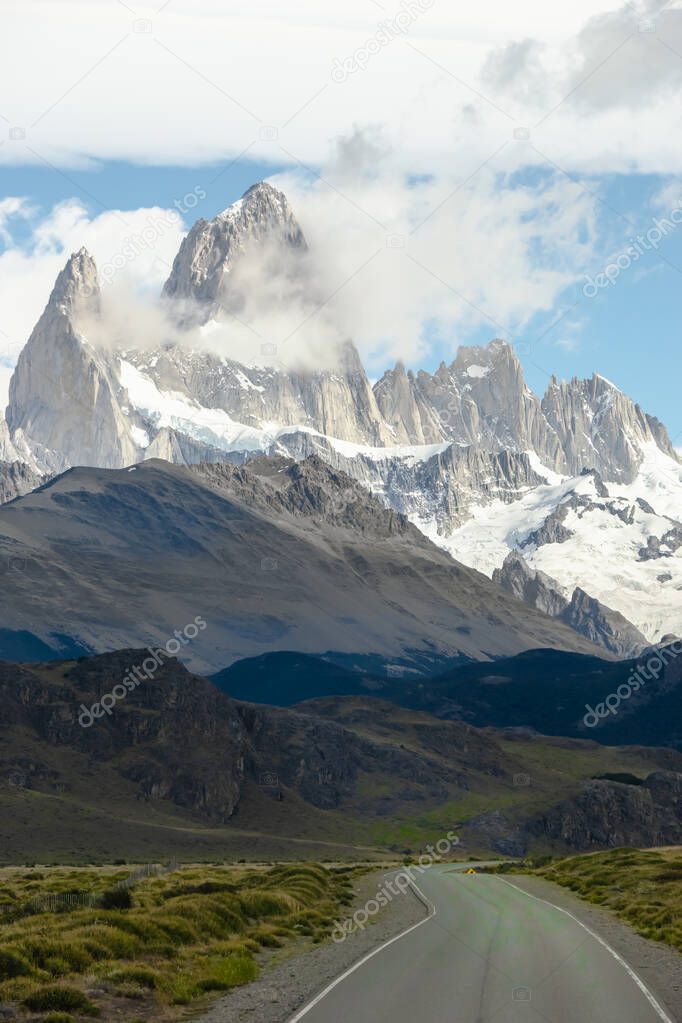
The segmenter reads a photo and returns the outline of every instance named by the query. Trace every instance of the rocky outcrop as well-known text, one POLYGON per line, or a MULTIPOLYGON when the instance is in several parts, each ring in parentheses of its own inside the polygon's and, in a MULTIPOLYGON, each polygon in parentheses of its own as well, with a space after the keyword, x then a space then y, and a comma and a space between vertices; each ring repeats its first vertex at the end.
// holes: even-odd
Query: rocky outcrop
POLYGON ((426 392, 420 385, 428 379, 428 374, 419 373, 416 377, 412 371, 406 372, 403 363, 398 362, 394 369, 386 371, 382 377, 374 386, 374 395, 381 415, 390 428, 395 443, 416 444, 429 444, 441 442, 447 435, 445 422, 441 418, 426 392))
POLYGON ((636 657, 650 646, 645 636, 619 612, 607 607, 577 586, 569 604, 559 615, 560 619, 582 635, 619 657, 626 658, 636 657))
POLYGON ((502 568, 494 571, 493 581, 522 601, 564 622, 577 632, 617 657, 626 658, 636 657, 649 646, 646 637, 621 614, 606 606, 577 586, 569 602, 558 582, 543 572, 533 569, 518 552, 512 551, 505 559, 502 568))
POLYGON ((570 509, 578 506, 578 499, 573 495, 549 514, 540 527, 530 532, 519 545, 523 548, 533 547, 537 548, 549 544, 558 544, 565 543, 574 535, 573 531, 564 525, 567 516, 570 509))
POLYGON ((677 457, 664 427, 657 419, 644 413, 640 407, 604 377, 595 374, 588 380, 557 381, 553 376, 542 401, 542 410, 548 423, 560 440, 566 468, 569 474, 577 474, 585 468, 595 468, 607 480, 627 483, 633 481, 641 464, 644 444, 653 444, 673 459, 677 457))
POLYGON ((502 448, 520 452, 532 450, 541 454, 542 461, 551 468, 562 468, 563 462, 559 442, 544 418, 539 401, 526 385, 520 363, 512 347, 504 341, 495 340, 485 347, 461 347, 450 366, 442 363, 435 373, 406 374, 400 364, 381 378, 374 388, 380 409, 391 425, 398 439, 408 443, 430 443, 445 440, 497 450, 502 448))
POLYGON ((78 327, 80 321, 93 323, 99 314, 100 296, 95 263, 84 248, 72 255, 58 278, 45 310, 21 353, 10 383, 7 423, 12 435, 19 432, 46 468, 62 468, 68 465, 85 464, 116 468, 138 460, 138 449, 131 436, 130 425, 118 399, 119 383, 113 378, 106 357, 89 343, 78 327))
POLYGON ((9 463, 19 459, 19 454, 15 446, 12 441, 6 421, 3 415, 0 415, 0 461, 9 463))
POLYGON ((519 599, 554 617, 563 614, 569 603, 558 584, 546 574, 532 569, 521 555, 513 550, 506 558, 501 568, 495 570, 492 577, 494 582, 519 599))
POLYGON ((610 781, 594 780, 587 783, 576 797, 553 808, 526 826, 528 836, 541 839, 554 847, 558 844, 570 850, 584 850, 634 846, 645 847, 680 844, 682 840, 682 774, 669 771, 653 772, 642 784, 622 784, 610 781))
POLYGON ((182 243, 163 291, 164 298, 183 302, 185 318, 203 323, 225 311, 237 312, 245 299, 233 282, 240 263, 256 249, 262 252, 265 245, 269 247, 268 257, 276 273, 282 262, 291 261, 291 254, 307 252, 306 241, 285 195, 264 181, 248 189, 240 199, 210 221, 202 219, 196 222, 182 243))
POLYGON ((7 463, 0 461, 0 505, 19 497, 29 493, 45 481, 45 477, 37 473, 25 462, 17 461, 7 463))
POLYGON ((654 535, 647 537, 647 546, 640 548, 638 557, 640 561, 657 560, 661 558, 667 558, 672 557, 679 548, 682 547, 682 526, 676 525, 664 533, 660 538, 654 535))
MULTIPOLYGON (((198 851, 212 828, 220 827, 221 841, 230 841, 225 823, 259 843, 282 832, 292 838, 333 839, 345 829, 363 834, 371 822, 415 819, 426 811, 437 812, 469 843, 508 855, 523 855, 533 843, 561 851, 628 845, 672 844, 681 841, 682 777, 675 769, 681 757, 672 751, 638 748, 636 755, 653 766, 646 781, 630 785, 601 780, 567 784, 549 774, 539 812, 531 777, 522 772, 533 736, 475 728, 460 721, 444 721, 370 697, 328 697, 285 708, 237 702, 166 654, 154 659, 148 649, 131 649, 34 668, 0 662, 0 784, 21 809, 12 827, 24 840, 38 825, 44 855, 58 826, 44 808, 63 805, 62 792, 91 810, 79 818, 80 848, 100 847, 102 819, 112 826, 154 820, 164 833, 173 823, 194 833, 198 851), (452 822, 451 806, 464 798, 490 807, 484 813, 452 822), (494 804, 507 805, 514 787, 514 816, 494 804), (101 792, 116 794, 103 802, 101 792)), ((603 753, 595 744, 543 738, 543 749, 575 749, 581 773, 603 764, 603 753)), ((630 752, 612 749, 613 763, 629 762, 630 752)))
MULTIPOLYGON (((231 817, 239 801, 248 736, 234 704, 211 685, 191 678, 177 660, 167 657, 156 668, 148 650, 128 650, 82 660, 65 670, 57 681, 40 679, 30 671, 0 663, 0 733, 9 728, 23 730, 37 739, 39 746, 74 752, 86 758, 116 765, 122 776, 136 783, 141 798, 153 802, 166 800, 214 820, 223 821, 231 817), (92 722, 82 711, 90 708, 116 687, 125 693, 113 701, 116 707, 92 722), (131 688, 124 684, 136 667, 142 680, 131 688), (151 672, 148 679, 140 669, 151 672)), ((32 787, 29 779, 40 776, 38 765, 26 775, 25 787, 32 787)))

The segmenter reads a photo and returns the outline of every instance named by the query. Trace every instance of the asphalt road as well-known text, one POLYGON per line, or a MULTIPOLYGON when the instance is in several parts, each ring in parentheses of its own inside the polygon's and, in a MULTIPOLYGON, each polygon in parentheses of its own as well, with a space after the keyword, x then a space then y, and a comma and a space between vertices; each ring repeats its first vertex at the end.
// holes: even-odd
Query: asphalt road
POLYGON ((521 891, 505 878, 481 874, 469 876, 450 867, 433 867, 417 879, 418 887, 431 905, 431 916, 358 964, 294 1016, 290 1023, 389 1023, 542 1023, 676 1023, 620 957, 598 936, 565 911, 521 891))

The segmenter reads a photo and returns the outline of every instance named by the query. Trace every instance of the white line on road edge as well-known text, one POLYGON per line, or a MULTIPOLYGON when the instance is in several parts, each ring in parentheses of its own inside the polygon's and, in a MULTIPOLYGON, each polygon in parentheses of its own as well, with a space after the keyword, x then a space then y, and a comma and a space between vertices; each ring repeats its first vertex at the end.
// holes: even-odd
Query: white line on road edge
POLYGON ((530 893, 501 877, 497 877, 499 880, 530 898, 546 905, 569 917, 581 927, 605 948, 626 971, 647 999, 657 1014, 664 1023, 675 1023, 641 979, 617 951, 612 948, 603 938, 570 912, 544 899, 530 893))
POLYGON ((297 1023, 328 995, 337 986, 367 962, 391 945, 431 920, 437 913, 436 906, 427 899, 415 883, 411 881, 410 885, 415 889, 421 899, 431 910, 426 918, 411 926, 405 931, 389 940, 370 953, 365 956, 331 983, 308 1004, 287 1022, 290 1023, 297 1023))

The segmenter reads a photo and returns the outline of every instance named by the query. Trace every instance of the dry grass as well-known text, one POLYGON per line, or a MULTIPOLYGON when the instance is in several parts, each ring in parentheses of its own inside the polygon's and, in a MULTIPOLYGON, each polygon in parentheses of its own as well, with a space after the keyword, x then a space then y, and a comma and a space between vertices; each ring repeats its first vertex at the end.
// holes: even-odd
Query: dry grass
MULTIPOLYGON (((644 937, 665 943, 682 952, 682 849, 678 847, 656 850, 621 849, 555 860, 536 866, 526 865, 525 870, 568 888, 587 901, 609 908, 644 937)), ((507 868, 521 873, 520 864, 514 864, 507 868)))
POLYGON ((350 902, 350 869, 331 870, 310 864, 251 870, 220 866, 191 867, 141 882, 132 890, 131 908, 103 909, 101 898, 127 876, 129 870, 91 869, 77 871, 61 868, 4 871, 0 883, 0 904, 8 908, 0 917, 0 1000, 31 1010, 47 1021, 86 1020, 104 1013, 121 1020, 173 1018, 173 1007, 187 1004, 212 992, 223 991, 256 978, 258 952, 303 936, 316 943, 327 937, 343 906, 350 902), (98 900, 92 909, 63 905, 58 912, 36 912, 35 898, 76 891, 87 891, 98 900))

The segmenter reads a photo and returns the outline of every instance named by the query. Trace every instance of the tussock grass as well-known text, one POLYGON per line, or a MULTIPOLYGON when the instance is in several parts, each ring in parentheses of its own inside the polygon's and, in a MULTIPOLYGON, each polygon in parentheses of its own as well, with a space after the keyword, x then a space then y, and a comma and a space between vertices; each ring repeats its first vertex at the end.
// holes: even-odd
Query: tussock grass
POLYGON ((352 871, 329 871, 322 866, 305 864, 260 870, 215 865, 183 868, 171 874, 145 879, 132 888, 130 902, 111 895, 130 870, 90 869, 77 872, 78 891, 88 891, 96 897, 96 906, 60 906, 57 912, 42 912, 41 897, 74 890, 74 870, 59 868, 5 874, 0 884, 0 905, 12 906, 11 914, 0 914, 0 1001, 50 1015, 52 1023, 94 1016, 115 1005, 121 1019, 155 1019, 161 1007, 184 1006, 203 996, 249 982, 258 974, 257 953, 264 948, 278 948, 289 939, 305 937, 316 943, 326 938, 350 896, 352 871))
POLYGON ((644 937, 665 943, 682 952, 682 849, 651 851, 624 848, 611 851, 556 860, 530 871, 570 889, 587 901, 609 908, 644 937))

